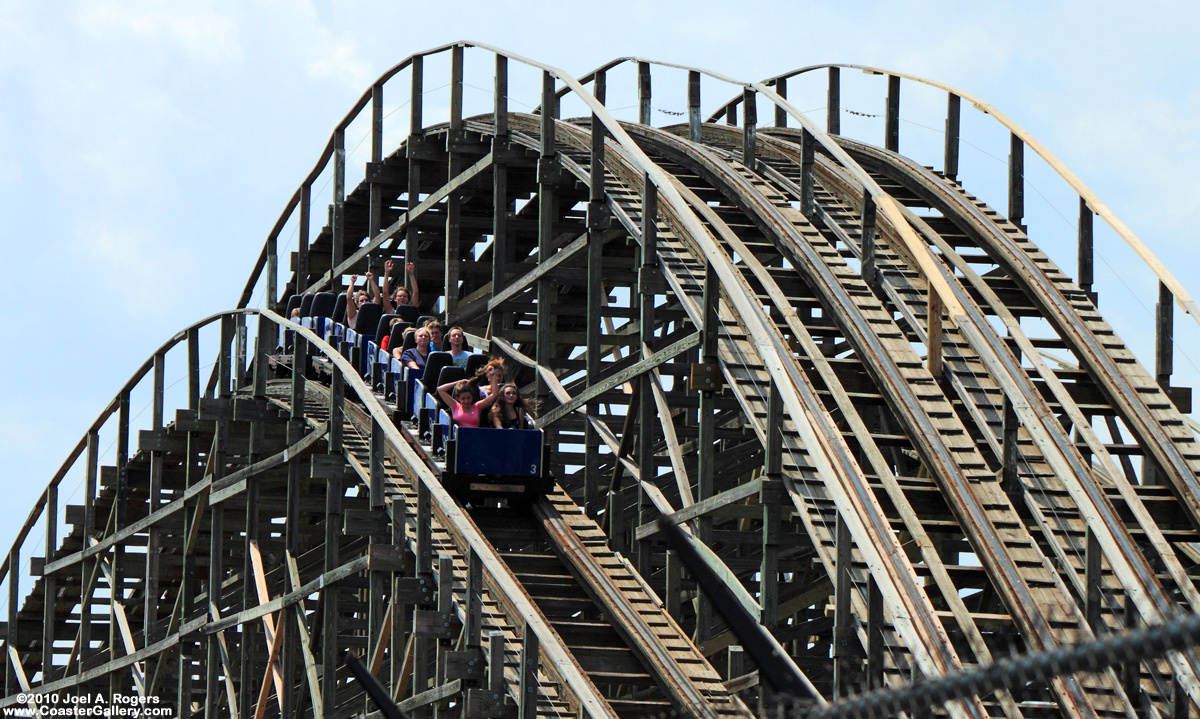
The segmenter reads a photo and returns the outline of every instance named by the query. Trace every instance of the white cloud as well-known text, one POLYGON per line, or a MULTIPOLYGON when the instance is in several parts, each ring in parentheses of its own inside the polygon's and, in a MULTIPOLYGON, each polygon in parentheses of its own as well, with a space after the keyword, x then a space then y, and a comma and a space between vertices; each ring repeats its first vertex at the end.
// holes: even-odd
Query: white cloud
POLYGON ((209 9, 185 3, 144 2, 129 2, 125 0, 91 0, 82 4, 78 18, 84 31, 95 36, 110 36, 115 33, 127 35, 144 42, 161 43, 180 49, 190 58, 213 63, 226 62, 240 58, 241 50, 237 37, 237 27, 234 21, 209 9))
POLYGON ((359 57, 356 43, 351 39, 344 37, 336 39, 329 37, 321 39, 315 52, 319 56, 307 65, 308 74, 315 79, 331 79, 341 83, 355 90, 365 89, 374 78, 370 64, 359 57))
POLYGON ((96 279, 107 295, 121 304, 124 313, 135 318, 155 318, 170 314, 178 309, 190 295, 186 268, 191 266, 189 252, 161 237, 150 237, 143 227, 135 225, 119 225, 95 220, 76 230, 72 255, 80 257, 88 268, 88 276, 96 279))

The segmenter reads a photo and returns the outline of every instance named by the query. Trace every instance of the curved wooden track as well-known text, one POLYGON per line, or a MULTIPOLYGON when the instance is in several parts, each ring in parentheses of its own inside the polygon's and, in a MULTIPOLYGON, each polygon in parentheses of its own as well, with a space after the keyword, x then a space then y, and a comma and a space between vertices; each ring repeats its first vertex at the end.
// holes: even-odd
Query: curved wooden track
MULTIPOLYGON (((412 56, 381 77, 344 119, 270 234, 237 309, 202 321, 173 337, 123 386, 50 483, 2 565, 9 597, 4 706, 84 693, 154 696, 184 717, 351 716, 374 710, 343 660, 354 652, 403 708, 416 716, 744 716, 769 697, 724 620, 662 541, 656 521, 664 513, 686 526, 689 540, 802 671, 822 702, 991 663, 998 654, 1049 649, 1200 609, 1200 446, 1186 416, 1191 394, 1171 385, 1171 304, 1195 308, 1177 280, 1163 269, 1156 368, 1146 370, 1098 312, 1091 276, 1091 215, 1081 216, 1079 283, 1048 259, 1022 226, 1021 173, 1011 174, 1008 218, 956 182, 957 134, 947 142, 947 167, 935 171, 895 152, 900 78, 891 73, 884 147, 838 135, 833 113, 823 129, 786 102, 786 78, 748 84, 706 71, 627 57, 577 80, 559 70, 477 43, 457 43, 412 56), (461 507, 439 484, 444 462, 397 407, 386 365, 360 374, 361 356, 281 317, 290 295, 332 289, 393 259, 418 263, 423 310, 464 328, 475 347, 504 359, 510 376, 539 399, 556 489, 527 508, 461 507), (651 127, 651 69, 688 76, 688 122, 651 127), (494 62, 494 103, 484 114, 464 114, 464 56, 494 62), (450 59, 449 122, 424 123, 425 63, 450 59), (636 69, 638 122, 619 122, 606 108, 608 78, 629 63, 636 69), (406 83, 411 133, 395 148, 383 146, 386 83, 406 83), (539 73, 541 105, 533 115, 508 108, 510 64, 539 73), (368 125, 372 152, 361 183, 347 188, 346 131, 359 119, 368 125), (730 83, 739 96, 701 123, 700 79, 730 83), (327 224, 314 232, 315 184, 328 176, 334 191, 327 224), (168 415, 167 356, 188 380, 181 408, 168 415), (131 396, 148 391, 154 408, 141 428, 131 415, 131 396), (74 473, 84 481, 83 505, 69 505, 59 486, 74 473), (113 466, 101 466, 101 432, 117 444, 113 466), (559 118, 559 105, 582 101, 583 118, 559 118), (265 310, 244 309, 257 287, 271 299, 265 310), (774 128, 757 123, 758 104, 774 107, 774 128), (200 356, 212 350, 217 360, 206 385, 200 356)), ((1066 675, 929 709, 956 718, 1195 716, 1200 698, 1200 658, 1188 651, 1088 675, 1066 675)), ((1057 160, 1025 132, 985 105, 1042 156, 1057 160)), ((1088 207, 1104 207, 1064 168, 1088 207)), ((1138 239, 1108 213, 1126 242, 1138 239)))

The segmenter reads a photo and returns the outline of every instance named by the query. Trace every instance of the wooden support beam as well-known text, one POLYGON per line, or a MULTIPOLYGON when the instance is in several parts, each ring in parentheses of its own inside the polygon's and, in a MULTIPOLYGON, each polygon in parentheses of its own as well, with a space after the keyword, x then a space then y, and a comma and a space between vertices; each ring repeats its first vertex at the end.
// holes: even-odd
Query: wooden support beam
POLYGON ((1093 214, 1084 197, 1079 198, 1078 243, 1078 283, 1081 289, 1095 297, 1093 293, 1094 277, 1093 214))
MULTIPOLYGON (((260 703, 265 696, 267 679, 273 680, 281 713, 283 709, 283 697, 285 690, 281 668, 275 658, 278 650, 278 643, 283 633, 282 628, 277 622, 282 618, 282 614, 275 616, 264 614, 262 620, 269 657, 265 670, 263 692, 260 696, 260 703)), ((265 604, 271 600, 262 558, 257 540, 251 540, 249 544, 251 565, 253 574, 254 586, 259 604, 265 604)))
POLYGON ((864 187, 862 200, 863 210, 861 224, 861 249, 862 253, 861 272, 864 282, 871 286, 879 286, 879 275, 876 263, 876 236, 877 232, 876 223, 877 208, 873 196, 868 189, 864 187))
MULTIPOLYGON (((747 499, 759 497, 762 487, 762 479, 754 479, 692 504, 667 516, 672 524, 689 523, 699 518, 703 518, 724 507, 737 504, 743 504, 747 499)), ((660 529, 656 521, 652 521, 637 527, 635 537, 639 542, 659 533, 660 529)))
POLYGON ((334 267, 339 266, 343 261, 345 250, 345 179, 346 157, 344 134, 344 128, 339 127, 333 134, 332 203, 333 215, 331 225, 332 257, 331 261, 334 267))
MULTIPOLYGON (((689 137, 691 141, 697 143, 701 142, 701 136, 700 89, 700 72, 692 70, 688 74, 688 111, 689 137)), ((597 126, 593 122, 593 127, 597 126)))
POLYGON ((840 69, 836 67, 829 67, 828 71, 827 112, 826 133, 832 135, 840 135, 840 69))
POLYGON ((594 398, 651 370, 698 346, 701 340, 701 333, 694 333, 653 354, 591 386, 557 407, 545 413, 538 421, 539 427, 546 427, 582 406, 594 398))
POLYGON ((638 77, 638 91, 639 123, 648 126, 652 125, 651 109, 651 76, 649 63, 640 61, 637 63, 638 77))
POLYGON ((945 122, 945 142, 943 175, 952 180, 956 180, 959 169, 961 111, 961 97, 951 91, 948 95, 947 104, 947 116, 945 122))
POLYGON ((1159 282, 1158 302, 1156 308, 1155 363, 1155 369, 1156 381, 1164 391, 1169 391, 1171 375, 1173 374, 1173 320, 1174 298, 1171 291, 1165 283, 1159 282))
POLYGON ((539 264, 533 269, 520 278, 508 283, 505 288, 494 295, 488 302, 488 310, 493 311, 499 308, 506 302, 531 288, 548 273, 563 263, 571 260, 588 245, 589 236, 586 232, 567 245, 555 251, 547 261, 539 264))
POLYGON ((895 75, 888 75, 888 86, 885 115, 885 149, 895 152, 899 152, 899 117, 900 95, 900 77, 895 75))
POLYGON ((756 92, 749 88, 743 88, 744 119, 743 123, 742 164, 753 170, 755 166, 757 113, 756 98, 756 92))
MULTIPOLYGON (((782 106, 776 105, 774 112, 774 125, 778 128, 786 128, 788 115, 786 110, 782 106)), ((779 97, 785 100, 787 99, 787 78, 778 78, 774 83, 774 90, 779 97)))
MULTIPOLYGON (((312 650, 310 635, 304 621, 306 613, 303 600, 299 599, 293 612, 296 620, 300 645, 311 702, 315 719, 321 719, 324 715, 320 684, 317 672, 315 659, 312 650)), ((298 590, 301 586, 297 563, 293 554, 289 551, 285 556, 289 577, 293 591, 298 590)))
POLYGON ((1006 393, 1003 402, 1002 425, 1002 462, 1001 478, 1004 491, 1014 498, 1021 496, 1022 490, 1018 474, 1019 465, 1018 440, 1019 425, 1017 415, 1010 398, 1006 393))
POLYGON ((927 369, 936 380, 941 377, 943 366, 942 328, 942 321, 943 307, 941 299, 934 288, 930 286, 928 296, 928 342, 927 369))
POLYGON ((1085 617, 1088 625, 1097 635, 1103 631, 1104 627, 1102 612, 1103 608, 1102 581, 1102 563, 1103 557, 1099 541, 1094 531, 1089 528, 1086 533, 1085 576, 1086 592, 1084 610, 1085 617))
POLYGON ((839 697, 847 696, 853 689, 861 652, 856 632, 857 621, 852 613, 852 596, 853 590, 852 561, 853 539, 845 521, 839 516, 837 522, 834 634, 832 652, 834 663, 834 696, 839 697))
POLYGON ((1015 133, 1010 133, 1010 151, 1008 165, 1008 220, 1024 230, 1024 189, 1025 185, 1024 172, 1024 141, 1015 133))
POLYGON ((815 162, 815 139, 808 129, 803 128, 801 138, 801 213, 812 221, 816 213, 814 172, 815 162))
POLYGON ((519 719, 537 719, 537 702, 539 694, 538 679, 539 649, 539 641, 537 635, 527 623, 523 632, 519 669, 520 682, 519 687, 519 719))

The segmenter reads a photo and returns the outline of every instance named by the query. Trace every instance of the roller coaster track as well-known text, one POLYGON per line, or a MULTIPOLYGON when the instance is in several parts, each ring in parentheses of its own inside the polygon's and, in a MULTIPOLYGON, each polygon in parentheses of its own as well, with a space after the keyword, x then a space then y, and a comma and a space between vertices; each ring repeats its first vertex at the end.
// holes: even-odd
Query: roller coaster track
MULTIPOLYGON (((207 318, 173 336, 123 386, 50 482, 0 568, 8 595, 4 707, 49 706, 86 695, 139 697, 187 717, 347 717, 377 711, 344 659, 354 653, 403 711, 415 716, 518 717, 748 716, 775 696, 741 649, 740 638, 664 542, 657 519, 668 516, 806 681, 809 705, 990 664, 1003 654, 1055 649, 1200 609, 1200 446, 1184 415, 1191 395, 1171 385, 1171 302, 1194 314, 1194 301, 1126 227, 1030 136, 980 100, 919 78, 869 69, 889 76, 885 146, 838 135, 836 71, 829 74, 830 115, 824 130, 787 103, 786 80, 813 67, 756 84, 636 57, 617 60, 577 80, 561 71, 482 44, 456 43, 412 56, 381 77, 348 114, 271 232, 236 310, 207 318), (397 402, 396 376, 347 343, 339 346, 283 317, 289 296, 343 288, 342 276, 377 271, 391 256, 418 263, 424 310, 466 330, 473 346, 504 359, 510 378, 538 397, 554 489, 529 503, 462 505, 441 486, 446 460, 397 402), (1090 267, 1090 224, 1080 230, 1083 277, 1075 282, 1033 243, 1022 221, 1020 172, 1010 173, 1009 218, 957 183, 958 99, 966 97, 1050 162, 1161 278, 1157 366, 1149 372, 1099 313, 1090 267), (942 88, 950 96, 946 164, 937 172, 895 151, 900 79, 942 88), (652 127, 651 70, 688 75, 688 123, 652 127), (494 58, 494 94, 484 112, 466 117, 464 58, 468 48, 494 58), (410 134, 388 155, 383 145, 384 87, 407 81, 410 134), (425 125, 426 63, 450 60, 449 122, 425 125), (541 104, 532 115, 509 109, 509 64, 539 72, 541 104), (607 83, 629 64, 636 70, 637 123, 613 117, 607 83), (347 132, 364 121, 371 148, 361 184, 347 188, 347 132), (738 96, 701 123, 700 79, 729 84, 738 96), (312 233, 313 188, 323 175, 333 180, 328 224, 312 233), (168 375, 180 357, 187 388, 172 421, 168 375), (299 239, 281 287, 281 239, 290 227, 299 239), (69 476, 83 482, 82 506, 63 496, 69 476), (152 413, 138 426, 133 398, 148 394, 152 413), (775 127, 758 126, 758 103, 775 108, 775 127), (115 443, 114 461, 102 465, 101 432, 115 443), (565 103, 581 103, 584 117, 560 118, 565 103), (246 308, 257 287, 268 299, 265 309, 246 308), (200 360, 211 351, 216 363, 205 384, 200 360)), ((926 711, 954 717, 1185 717, 1200 708, 1200 656, 1184 650, 1095 673, 1050 675, 1011 690, 962 697, 926 711)))

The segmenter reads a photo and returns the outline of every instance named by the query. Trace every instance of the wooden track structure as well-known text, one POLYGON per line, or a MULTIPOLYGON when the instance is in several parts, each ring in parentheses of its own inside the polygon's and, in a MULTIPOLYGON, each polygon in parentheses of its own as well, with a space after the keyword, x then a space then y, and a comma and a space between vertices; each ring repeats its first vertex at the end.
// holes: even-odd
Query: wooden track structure
MULTIPOLYGON (((747 716, 766 693, 726 624, 657 534, 661 514, 680 521, 709 564, 790 655, 824 701, 990 663, 999 654, 1047 649, 1200 610, 1200 447, 1189 419, 1190 392, 1171 386, 1173 305, 1196 318, 1196 303, 1126 226, 1029 134, 981 100, 924 79, 858 66, 817 66, 749 84, 703 70, 623 57, 580 79, 485 44, 457 43, 413 55, 381 77, 346 116, 269 235, 236 309, 201 321, 171 337, 123 386, 46 488, 0 568, 7 590, 5 707, 83 693, 153 696, 183 717, 347 717, 375 711, 343 662, 353 651, 412 716, 747 716), (419 262, 423 304, 507 363, 510 375, 539 397, 557 489, 528 509, 463 509, 439 484, 440 461, 393 404, 389 377, 357 372, 358 357, 281 317, 288 296, 333 288, 394 256, 419 262), (1145 369, 1096 309, 1091 240, 1095 215, 1111 225, 1160 279, 1155 369, 1145 369), (1030 146, 1080 194, 1078 278, 1072 279, 1035 245, 1024 227, 1024 148, 1030 146), (958 184, 961 99, 999 120, 1011 136, 1006 216, 958 184), (901 80, 947 91, 947 143, 939 171, 898 154, 901 80), (840 135, 840 71, 849 67, 888 76, 883 146, 840 135), (652 126, 652 71, 687 74, 687 122, 652 126), (494 62, 493 106, 484 115, 464 116, 465 51, 494 62), (789 78, 826 72, 827 123, 816 124, 786 101, 789 78), (407 81, 410 133, 396 149, 383 147, 385 84, 407 81), (636 69, 638 122, 619 122, 606 108, 607 82, 627 64, 636 69), (425 124, 426 62, 449 59, 449 122, 425 124), (346 130, 358 119, 369 125, 370 156, 361 185, 347 189, 346 130), (539 75, 541 105, 531 114, 509 108, 509 65, 539 75), (733 86, 735 98, 702 122, 700 79, 733 86), (167 355, 186 368, 185 404, 168 416, 167 355), (314 191, 324 176, 334 189, 326 225, 313 232, 314 191), (59 487, 72 471, 84 475, 84 504, 66 505, 59 487), (138 432, 130 405, 135 390, 153 397, 149 423, 138 432), (101 467, 101 431, 116 443, 115 463, 101 467), (567 98, 588 108, 582 118, 559 117, 567 98), (217 361, 206 383, 200 360, 211 344, 217 361), (264 309, 247 308, 257 289, 269 299, 264 309)), ((1200 656, 1181 652, 1097 674, 1066 676, 928 709, 952 717, 1180 717, 1200 715, 1200 656)))

